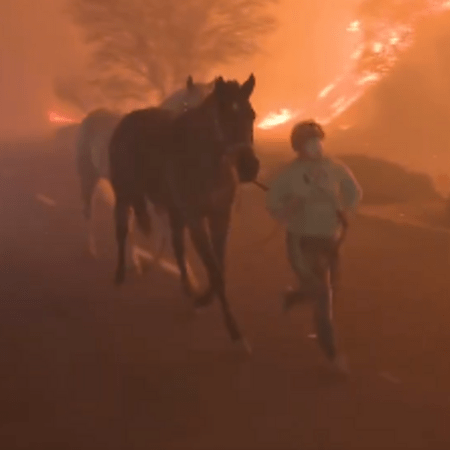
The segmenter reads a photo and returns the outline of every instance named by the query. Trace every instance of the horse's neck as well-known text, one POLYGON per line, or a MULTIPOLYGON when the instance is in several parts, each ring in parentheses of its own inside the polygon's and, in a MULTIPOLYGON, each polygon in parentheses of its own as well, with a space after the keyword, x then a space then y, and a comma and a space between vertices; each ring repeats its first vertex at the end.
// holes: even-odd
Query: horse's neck
POLYGON ((216 127, 217 108, 216 105, 215 100, 212 96, 208 96, 201 104, 185 113, 183 117, 187 126, 193 129, 204 129, 207 134, 215 135, 216 127))

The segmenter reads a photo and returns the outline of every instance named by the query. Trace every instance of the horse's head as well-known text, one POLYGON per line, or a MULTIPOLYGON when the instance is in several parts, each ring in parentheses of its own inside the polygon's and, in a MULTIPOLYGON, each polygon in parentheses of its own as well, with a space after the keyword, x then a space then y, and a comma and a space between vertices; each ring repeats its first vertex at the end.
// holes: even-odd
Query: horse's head
POLYGON ((227 155, 232 157, 241 182, 250 182, 256 180, 259 170, 260 163, 254 152, 253 145, 253 132, 255 117, 255 113, 250 102, 250 97, 254 89, 255 83, 255 78, 253 74, 241 85, 235 81, 226 81, 221 77, 215 80, 214 89, 211 95, 215 100, 215 128, 217 136, 224 148, 227 155))

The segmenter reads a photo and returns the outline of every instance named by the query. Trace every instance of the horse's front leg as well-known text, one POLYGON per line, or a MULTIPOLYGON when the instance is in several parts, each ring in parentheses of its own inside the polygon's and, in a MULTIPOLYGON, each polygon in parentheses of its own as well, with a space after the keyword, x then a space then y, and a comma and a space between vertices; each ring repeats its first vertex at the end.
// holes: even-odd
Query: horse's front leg
MULTIPOLYGON (((196 222, 189 224, 189 229, 193 243, 207 271, 210 287, 206 293, 210 295, 216 294, 220 300, 224 317, 226 327, 230 336, 233 341, 240 341, 242 338, 242 334, 232 313, 225 293, 225 287, 223 273, 209 238, 205 224, 199 218, 196 222)), ((204 301, 203 296, 197 300, 196 305, 200 302, 204 301)))
POLYGON ((176 213, 169 213, 170 226, 172 242, 172 245, 179 270, 180 270, 180 277, 182 289, 185 294, 190 297, 194 295, 194 289, 188 273, 185 252, 184 232, 185 228, 181 218, 176 213))
POLYGON ((224 277, 225 277, 225 271, 226 249, 230 226, 232 207, 232 201, 221 209, 214 210, 209 213, 207 219, 212 245, 224 277))
MULTIPOLYGON (((209 230, 210 241, 212 245, 214 256, 218 264, 218 267, 221 272, 223 279, 225 279, 225 270, 226 248, 227 241, 231 216, 231 211, 232 203, 226 208, 211 211, 207 216, 207 223, 209 230)), ((204 294, 198 298, 195 304, 196 308, 203 308, 209 306, 212 302, 214 298, 214 288, 211 284, 204 294)))
POLYGON ((94 195, 97 183, 98 180, 92 177, 85 177, 81 179, 81 192, 83 207, 83 213, 85 220, 86 231, 87 249, 88 254, 93 258, 97 258, 98 254, 95 236, 95 223, 93 219, 96 215, 94 205, 95 207, 94 195))

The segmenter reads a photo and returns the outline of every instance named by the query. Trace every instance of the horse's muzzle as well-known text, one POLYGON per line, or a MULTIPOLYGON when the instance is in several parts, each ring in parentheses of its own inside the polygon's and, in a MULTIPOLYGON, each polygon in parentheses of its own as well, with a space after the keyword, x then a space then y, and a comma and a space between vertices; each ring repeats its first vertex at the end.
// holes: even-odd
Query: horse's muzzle
POLYGON ((260 162, 254 153, 252 148, 250 151, 240 153, 237 158, 236 163, 236 168, 240 182, 243 183, 251 182, 256 180, 258 176, 260 168, 260 162))

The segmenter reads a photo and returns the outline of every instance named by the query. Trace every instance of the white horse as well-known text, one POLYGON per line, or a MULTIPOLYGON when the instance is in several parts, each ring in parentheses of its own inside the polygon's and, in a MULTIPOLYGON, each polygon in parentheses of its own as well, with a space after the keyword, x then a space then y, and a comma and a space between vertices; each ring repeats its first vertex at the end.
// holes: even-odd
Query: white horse
MULTIPOLYGON (((120 113, 103 109, 99 109, 89 113, 80 124, 76 149, 77 169, 80 182, 84 216, 87 224, 87 245, 89 254, 93 257, 97 257, 97 247, 94 230, 95 226, 96 208, 100 201, 105 203, 113 210, 115 205, 115 193, 109 181, 108 147, 113 131, 122 118, 120 113)), ((186 87, 175 92, 161 103, 159 107, 172 111, 176 115, 181 114, 191 108, 198 106, 214 87, 214 82, 208 83, 194 83, 190 75, 187 80, 186 87)), ((168 219, 164 213, 158 211, 149 203, 148 205, 153 223, 158 225, 153 229, 158 231, 155 241, 160 242, 153 261, 158 262, 164 251, 169 240, 169 228, 168 219)), ((131 209, 129 217, 129 228, 130 244, 128 248, 127 260, 131 262, 138 274, 142 274, 141 254, 134 241, 134 214, 131 209)))

